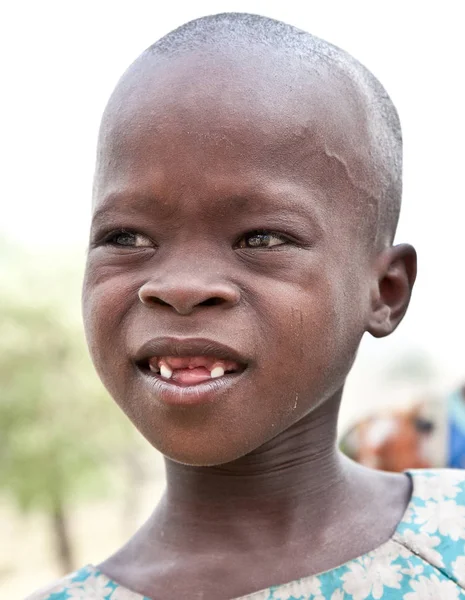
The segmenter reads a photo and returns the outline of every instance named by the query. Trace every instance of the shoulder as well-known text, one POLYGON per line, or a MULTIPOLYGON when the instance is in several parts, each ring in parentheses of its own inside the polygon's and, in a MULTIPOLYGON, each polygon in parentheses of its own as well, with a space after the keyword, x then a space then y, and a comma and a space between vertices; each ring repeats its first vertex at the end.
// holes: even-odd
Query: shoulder
POLYGON ((88 565, 80 569, 51 584, 27 597, 25 600, 69 600, 73 599, 86 600, 106 600, 110 598, 121 600, 136 600, 142 597, 129 591, 125 594, 121 593, 123 589, 100 572, 93 565, 88 565))
POLYGON ((409 471, 413 484, 412 497, 407 511, 394 536, 395 540, 461 586, 465 589, 465 471, 453 469, 433 469, 429 470, 415 470, 409 471))

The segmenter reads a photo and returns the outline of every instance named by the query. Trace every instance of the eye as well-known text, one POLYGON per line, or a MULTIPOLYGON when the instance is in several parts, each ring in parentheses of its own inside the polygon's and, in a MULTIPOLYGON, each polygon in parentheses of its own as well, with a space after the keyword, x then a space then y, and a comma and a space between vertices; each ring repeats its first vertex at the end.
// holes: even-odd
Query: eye
POLYGON ((119 247, 153 247, 154 245, 152 241, 146 236, 142 234, 134 232, 124 230, 120 230, 112 233, 106 238, 105 243, 107 244, 119 247))
POLYGON ((288 243, 289 240, 284 236, 274 232, 266 231, 253 231, 241 237, 236 243, 236 248, 245 248, 249 249, 258 248, 269 248, 282 245, 288 243))

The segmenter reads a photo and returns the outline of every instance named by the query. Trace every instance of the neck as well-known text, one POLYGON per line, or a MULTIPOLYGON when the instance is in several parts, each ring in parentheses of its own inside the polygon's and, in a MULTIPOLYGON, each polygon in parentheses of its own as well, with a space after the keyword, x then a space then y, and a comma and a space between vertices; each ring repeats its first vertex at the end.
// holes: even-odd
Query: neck
POLYGON ((236 511, 241 508, 252 509, 257 505, 287 503, 300 497, 313 498, 325 493, 328 488, 333 486, 342 476, 341 459, 336 446, 336 417, 340 399, 340 394, 253 452, 228 464, 211 467, 192 467, 166 460, 167 491, 166 496, 168 503, 180 507, 186 505, 191 513, 194 506, 208 510, 215 504, 215 511, 229 512, 232 506, 236 511))
POLYGON ((128 583, 150 596, 158 596, 158 582, 166 577, 168 590, 179 583, 179 572, 192 573, 201 589, 220 578, 225 585, 221 594, 216 587, 204 595, 211 598, 241 596, 249 589, 265 588, 275 581, 288 581, 326 570, 375 548, 390 537, 405 510, 409 492, 407 482, 400 478, 362 468, 341 457, 336 445, 336 417, 340 394, 252 453, 231 463, 214 467, 190 467, 167 460, 167 491, 152 516, 121 551, 104 563, 103 569, 108 575, 126 573, 128 583), (140 573, 145 571, 148 578, 145 587, 140 583, 140 573))

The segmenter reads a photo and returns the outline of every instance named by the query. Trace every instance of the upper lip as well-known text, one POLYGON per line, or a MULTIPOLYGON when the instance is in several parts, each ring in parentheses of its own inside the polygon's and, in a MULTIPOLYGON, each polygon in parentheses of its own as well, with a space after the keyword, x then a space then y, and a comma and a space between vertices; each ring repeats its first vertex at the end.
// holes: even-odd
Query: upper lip
POLYGON ((174 357, 197 356, 213 356, 220 359, 234 361, 242 365, 246 365, 248 361, 245 357, 235 350, 226 345, 210 339, 202 338, 159 337, 150 340, 143 344, 136 354, 135 359, 136 363, 143 363, 154 357, 165 357, 170 356, 174 357))

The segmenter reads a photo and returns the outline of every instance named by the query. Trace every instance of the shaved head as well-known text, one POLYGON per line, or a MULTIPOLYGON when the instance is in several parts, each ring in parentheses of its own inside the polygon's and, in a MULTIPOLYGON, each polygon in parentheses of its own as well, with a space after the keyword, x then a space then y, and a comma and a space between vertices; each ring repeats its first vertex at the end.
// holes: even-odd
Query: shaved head
POLYGON ((103 115, 94 183, 94 200, 83 302, 86 330, 94 362, 107 389, 150 442, 172 460, 192 465, 216 465, 233 461, 261 447, 317 410, 334 421, 345 380, 365 331, 380 338, 391 333, 405 314, 416 273, 416 253, 410 245, 392 245, 401 198, 401 135, 396 111, 382 86, 363 66, 339 49, 300 30, 267 18, 244 14, 210 16, 183 25, 146 50, 121 77, 103 115), (206 377, 205 356, 230 361, 217 381, 181 386, 161 370, 160 360, 184 354, 202 359, 188 376, 206 377), (189 347, 188 340, 204 341, 189 347))
MULTIPOLYGON (((290 25, 262 16, 238 13, 226 13, 201 18, 190 22, 169 33, 147 49, 131 66, 121 79, 106 109, 102 124, 99 148, 99 161, 111 133, 138 121, 136 112, 144 102, 149 107, 154 86, 180 97, 193 97, 196 81, 203 89, 200 103, 223 102, 232 115, 236 110, 236 99, 247 99, 251 112, 273 113, 275 123, 282 123, 282 130, 270 123, 269 134, 277 138, 277 161, 286 155, 303 169, 313 170, 313 151, 307 151, 309 141, 336 164, 335 169, 344 170, 346 177, 357 191, 359 201, 353 207, 358 229, 368 225, 370 242, 382 247, 392 243, 399 216, 402 188, 402 139, 399 119, 393 103, 379 81, 362 65, 346 52, 329 43, 290 25), (317 128, 315 122, 317 112, 325 115, 325 129, 317 128), (174 82, 167 64, 184 75, 174 82)), ((225 136, 223 131, 215 131, 214 110, 210 106, 206 112, 212 118, 211 137, 218 136, 218 144, 225 136)), ((179 114, 179 123, 185 115, 179 114)))

